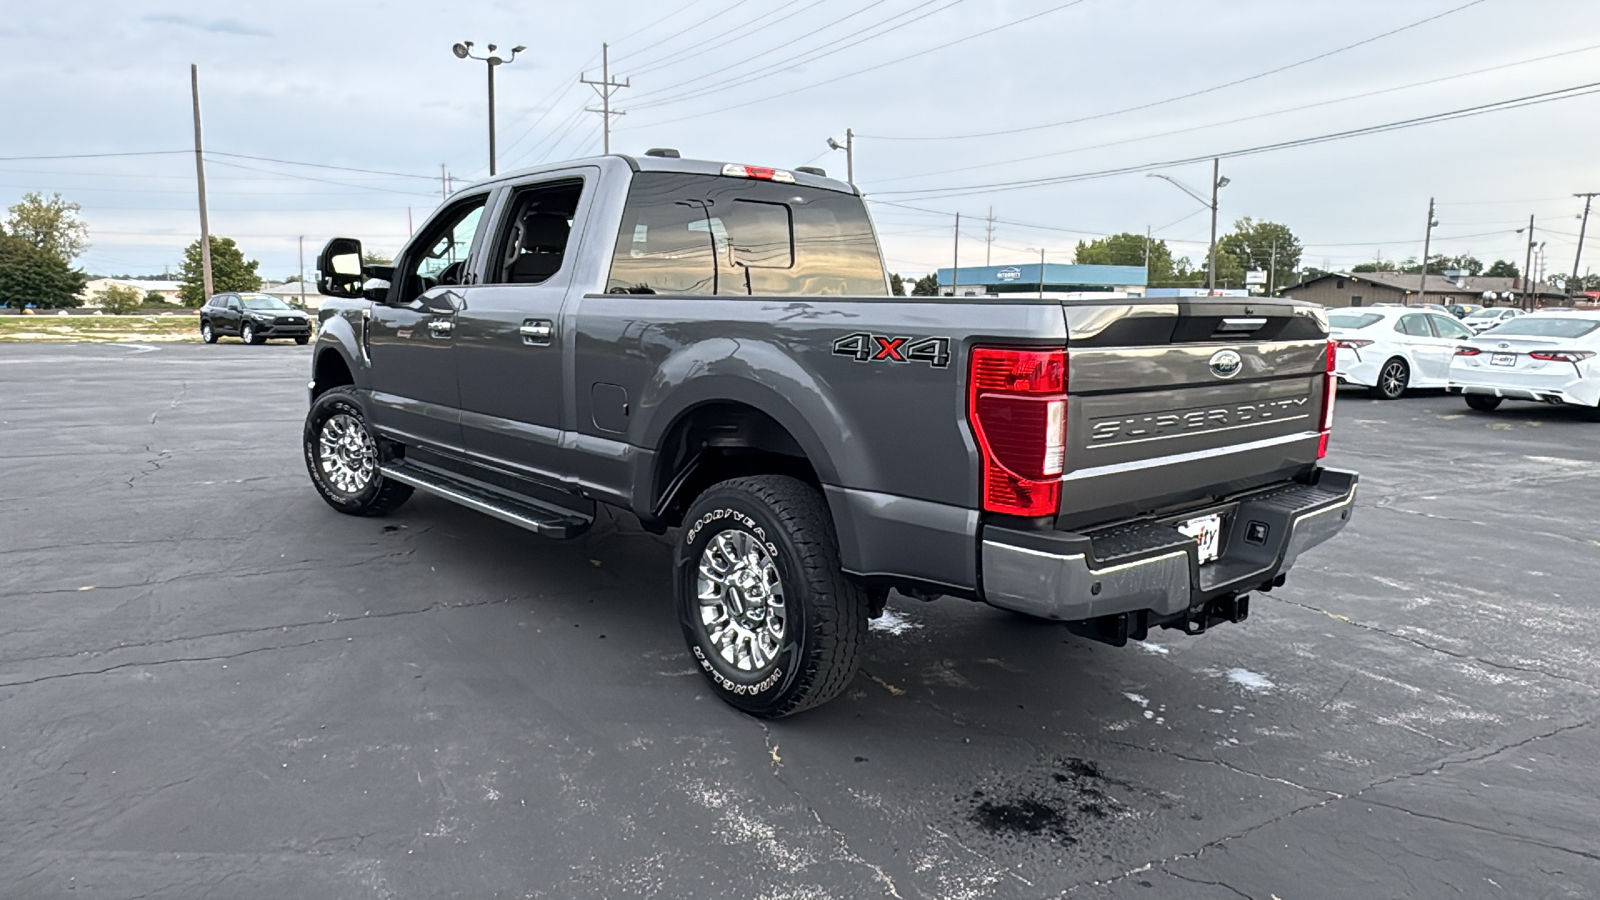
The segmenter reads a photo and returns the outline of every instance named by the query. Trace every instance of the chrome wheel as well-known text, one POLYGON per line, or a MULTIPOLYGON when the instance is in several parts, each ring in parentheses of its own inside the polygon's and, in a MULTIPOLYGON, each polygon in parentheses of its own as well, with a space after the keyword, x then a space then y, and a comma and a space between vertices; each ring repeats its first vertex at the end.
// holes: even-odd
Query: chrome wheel
POLYGON ((201 328, 203 341, 207 343, 213 342, 214 340, 212 328, 209 322, 203 323, 201 328))
POLYGON ((697 590, 701 622, 711 645, 726 662, 744 672, 756 673, 771 664, 782 648, 786 631, 787 615, 781 578, 774 558, 754 536, 741 530, 731 529, 717 534, 703 550, 698 567, 697 590))
POLYGON ((254 331, 252 326, 245 324, 241 333, 241 340, 246 343, 254 343, 254 331))
POLYGON ((347 413, 338 413, 324 422, 319 433, 319 464, 327 483, 343 493, 356 494, 367 488, 375 477, 377 456, 376 446, 362 423, 355 417, 347 413))

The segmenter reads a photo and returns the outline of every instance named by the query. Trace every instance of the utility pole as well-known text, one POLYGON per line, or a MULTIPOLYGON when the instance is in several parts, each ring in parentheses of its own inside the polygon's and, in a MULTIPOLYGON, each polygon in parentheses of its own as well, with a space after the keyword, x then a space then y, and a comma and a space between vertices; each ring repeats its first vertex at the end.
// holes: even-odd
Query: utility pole
POLYGON ((1152 239, 1152 231, 1151 226, 1147 225, 1147 233, 1144 248, 1144 266, 1146 278, 1146 286, 1148 289, 1149 275, 1150 258, 1152 239))
POLYGON ((955 213, 955 225, 952 282, 952 297, 956 297, 959 283, 959 249, 960 227, 960 212, 955 213))
POLYGON ((1274 239, 1271 246, 1271 252, 1269 258, 1268 283, 1267 288, 1267 296, 1271 297, 1275 296, 1276 284, 1275 280, 1276 272, 1276 261, 1278 241, 1274 239))
POLYGON ((1039 286, 1039 299, 1043 299, 1046 279, 1045 272, 1045 256, 1046 252, 1044 248, 1039 249, 1040 257, 1039 286))
POLYGON ((1574 196, 1586 199, 1578 239, 1578 244, 1571 276, 1568 278, 1567 291, 1570 298, 1573 294, 1572 284, 1580 279, 1579 273, 1587 222, 1593 198, 1598 195, 1594 192, 1574 194, 1574 196))
POLYGON ((1422 255, 1418 305, 1425 304, 1427 294, 1426 283, 1428 262, 1431 248, 1431 232, 1436 223, 1434 217, 1435 203, 1434 198, 1430 196, 1425 234, 1424 251, 1422 255))
POLYGON ((450 189, 450 178, 445 164, 441 163, 441 172, 442 198, 448 200, 450 189))
POLYGON ((1528 235, 1528 241, 1522 279, 1523 287, 1522 305, 1525 310, 1533 309, 1528 287, 1530 280, 1533 256, 1534 236, 1534 216, 1530 215, 1530 221, 1527 227, 1528 235))
POLYGON ((991 205, 987 219, 986 242, 986 267, 992 265, 992 249, 994 238, 994 217, 993 208, 991 205))
POLYGON ((1211 211, 1211 223, 1209 257, 1208 274, 1208 294, 1214 293, 1216 285, 1216 260, 1217 238, 1218 202, 1218 191, 1221 186, 1220 171, 1220 158, 1214 158, 1211 199, 1210 207, 1211 211))
POLYGON ((201 232, 201 251, 203 274, 204 303, 209 300, 213 293, 212 261, 209 240, 209 226, 204 167, 203 162, 203 145, 197 68, 197 64, 191 64, 191 79, 192 89, 195 147, 195 158, 197 170, 198 201, 201 232))
POLYGON ((610 103, 612 95, 619 89, 630 87, 631 78, 618 83, 612 80, 609 71, 609 49, 607 44, 602 44, 602 80, 598 82, 581 76, 580 83, 587 84, 594 88, 601 100, 601 109, 587 108, 587 111, 601 113, 603 120, 603 153, 610 155, 610 134, 612 117, 626 114, 612 111, 610 103))
POLYGON ((299 253, 299 277, 298 282, 300 297, 300 308, 305 308, 304 250, 304 235, 298 237, 299 253))

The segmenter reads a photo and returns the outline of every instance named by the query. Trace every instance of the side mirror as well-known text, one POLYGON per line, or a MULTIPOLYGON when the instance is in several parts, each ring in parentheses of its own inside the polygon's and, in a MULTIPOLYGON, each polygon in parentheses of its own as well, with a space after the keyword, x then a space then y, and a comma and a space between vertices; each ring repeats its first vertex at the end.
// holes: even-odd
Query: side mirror
POLYGON ((362 246, 360 240, 339 237, 329 240, 319 255, 317 262, 319 277, 318 287, 323 294, 330 296, 355 299, 363 298, 363 285, 362 246))

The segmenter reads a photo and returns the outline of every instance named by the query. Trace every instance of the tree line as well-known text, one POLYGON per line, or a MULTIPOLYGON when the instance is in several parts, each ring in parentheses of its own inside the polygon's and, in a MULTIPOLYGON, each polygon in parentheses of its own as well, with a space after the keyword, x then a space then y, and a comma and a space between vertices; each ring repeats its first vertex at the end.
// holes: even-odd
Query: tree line
MULTIPOLYGON (((59 309, 77 307, 90 276, 73 264, 89 247, 89 227, 80 219, 81 205, 64 199, 58 192, 49 197, 31 191, 7 209, 8 216, 0 226, 0 308, 59 309)), ((261 287, 257 260, 249 260, 231 237, 210 236, 214 292, 253 291, 261 287)), ((189 308, 200 307, 205 301, 201 241, 197 239, 186 248, 179 275, 181 303, 189 308)), ((163 300, 156 292, 141 293, 134 287, 113 285, 97 293, 92 301, 111 313, 133 312, 143 305, 163 300)))

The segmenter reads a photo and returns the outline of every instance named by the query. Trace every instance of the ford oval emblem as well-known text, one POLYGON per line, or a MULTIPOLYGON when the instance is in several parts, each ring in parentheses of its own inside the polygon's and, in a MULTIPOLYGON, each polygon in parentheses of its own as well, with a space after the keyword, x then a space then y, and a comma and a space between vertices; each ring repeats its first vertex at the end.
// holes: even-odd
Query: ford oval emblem
POLYGON ((1242 368, 1243 360, 1239 353, 1230 349, 1225 349, 1217 352, 1209 359, 1209 368, 1214 375, 1220 378, 1231 378, 1237 375, 1242 368))

